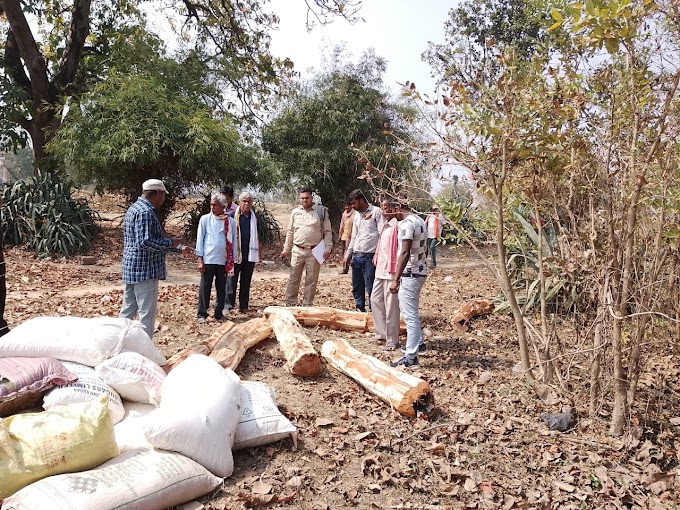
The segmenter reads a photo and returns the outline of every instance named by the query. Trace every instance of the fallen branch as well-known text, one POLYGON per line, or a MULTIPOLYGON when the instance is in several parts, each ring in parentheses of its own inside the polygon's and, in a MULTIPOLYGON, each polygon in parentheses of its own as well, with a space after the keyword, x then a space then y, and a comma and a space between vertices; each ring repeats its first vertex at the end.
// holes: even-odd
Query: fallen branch
POLYGON ((226 334, 233 329, 236 325, 234 322, 226 321, 212 333, 208 339, 191 345, 171 357, 166 363, 163 368, 167 373, 184 360, 193 354, 202 354, 208 356, 212 353, 213 350, 226 334))
POLYGON ((255 318, 243 323, 239 324, 223 335, 209 356, 225 368, 235 370, 244 356, 247 350, 272 335, 272 328, 269 320, 262 318, 255 318))
POLYGON ((425 381, 403 371, 390 367, 385 363, 371 356, 366 355, 355 349, 346 341, 341 338, 336 341, 325 341, 322 347, 322 356, 336 369, 358 382, 371 393, 377 396, 389 404, 400 413, 410 417, 416 417, 419 411, 426 414, 431 413, 434 401, 429 384, 425 381))

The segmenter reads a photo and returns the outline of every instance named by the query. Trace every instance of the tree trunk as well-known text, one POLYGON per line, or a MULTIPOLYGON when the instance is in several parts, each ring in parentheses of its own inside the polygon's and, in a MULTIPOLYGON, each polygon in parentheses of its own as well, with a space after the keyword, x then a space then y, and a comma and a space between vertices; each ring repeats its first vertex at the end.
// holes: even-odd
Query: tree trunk
POLYGON ((212 353, 213 350, 230 331, 236 327, 235 322, 227 321, 214 331, 207 340, 192 344, 171 357, 163 368, 167 373, 180 363, 193 354, 202 354, 208 356, 212 353))
POLYGON ((355 349, 346 341, 341 338, 336 341, 325 341, 322 347, 322 356, 338 370, 356 381, 371 393, 377 396, 399 412, 410 417, 416 417, 419 411, 428 414, 432 411, 434 401, 429 384, 425 381, 401 370, 392 368, 385 363, 373 357, 366 355, 355 349))
POLYGON ((610 281, 609 276, 609 272, 606 272, 598 294, 598 306, 595 320, 593 344, 593 354, 591 359, 590 374, 590 386, 589 413, 592 418, 597 415, 597 404, 600 394, 600 384, 601 366, 603 339, 603 333, 608 306, 606 298, 609 292, 609 287, 610 281))
POLYGON ((313 346, 300 325, 291 312, 281 309, 269 314, 268 317, 281 348, 287 360, 290 371, 295 375, 306 377, 317 375, 321 370, 320 358, 313 346))
MULTIPOLYGON (((372 313, 342 310, 329 307, 280 307, 272 306, 267 308, 263 311, 265 316, 278 311, 287 311, 291 313, 299 323, 306 327, 323 327, 336 330, 365 333, 374 330, 372 313)), ((406 325, 402 319, 400 322, 400 333, 406 334, 406 325)))
POLYGON ((13 0, 0 0, 0 4, 10 28, 11 33, 5 44, 5 62, 8 76, 12 78, 13 84, 23 89, 30 101, 29 109, 30 113, 17 121, 28 132, 31 137, 35 160, 35 171, 39 170, 46 154, 45 146, 55 134, 59 124, 59 118, 55 109, 61 97, 72 94, 82 87, 75 85, 79 81, 78 72, 82 60, 84 45, 90 30, 91 0, 74 0, 70 9, 70 23, 66 46, 63 49, 58 68, 50 69, 40 47, 36 41, 20 2, 13 0), (55 78, 50 81, 50 70, 55 78))
POLYGON ((235 370, 244 356, 247 350, 272 335, 272 328, 270 322, 264 318, 255 318, 243 323, 239 324, 224 334, 214 348, 209 356, 225 368, 235 370))
MULTIPOLYGON (((520 351, 521 362, 526 375, 531 379, 534 379, 534 375, 531 369, 526 329, 523 315, 518 303, 506 265, 507 259, 506 249, 504 243, 504 231, 503 192, 504 178, 499 182, 494 179, 493 186, 493 192, 495 200, 496 214, 497 221, 496 228, 496 239, 498 259, 498 271, 499 283, 509 303, 515 323, 520 351)), ((506 160, 506 148, 504 144, 503 149, 503 172, 505 172, 506 160)))

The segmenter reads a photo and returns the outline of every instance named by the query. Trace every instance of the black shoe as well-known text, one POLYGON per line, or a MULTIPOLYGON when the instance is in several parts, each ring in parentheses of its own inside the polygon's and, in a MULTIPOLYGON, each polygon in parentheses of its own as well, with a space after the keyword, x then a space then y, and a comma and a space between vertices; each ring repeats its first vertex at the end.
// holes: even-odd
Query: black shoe
MULTIPOLYGON (((421 343, 418 347, 418 353, 423 353, 427 351, 428 349, 426 344, 425 343, 421 343)), ((401 351, 404 353, 406 353, 406 348, 402 348, 401 351)))
POLYGON ((418 357, 410 358, 406 356, 397 361, 389 363, 391 367, 396 368, 402 366, 406 369, 416 369, 420 367, 418 357))
POLYGON ((357 307, 356 306, 356 311, 365 313, 366 311, 366 309, 365 308, 357 307))

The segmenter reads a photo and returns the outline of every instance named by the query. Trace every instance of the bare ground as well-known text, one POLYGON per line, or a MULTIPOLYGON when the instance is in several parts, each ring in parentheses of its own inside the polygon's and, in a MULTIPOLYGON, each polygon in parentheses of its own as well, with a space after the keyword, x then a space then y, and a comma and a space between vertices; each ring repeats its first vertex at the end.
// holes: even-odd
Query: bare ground
MULTIPOLYGON (((275 387, 281 409, 301 431, 297 450, 290 440, 235 453, 235 471, 220 490, 201 499, 206 508, 233 509, 256 506, 285 507, 300 509, 376 508, 680 508, 679 454, 680 434, 673 418, 680 418, 680 356, 664 342, 648 357, 652 375, 642 378, 639 404, 630 417, 629 433, 620 439, 606 436, 608 411, 604 405, 599 416, 587 417, 587 402, 572 399, 584 393, 584 367, 575 362, 566 381, 571 397, 558 394, 555 403, 545 404, 521 375, 511 370, 518 360, 514 326, 510 317, 494 315, 474 321, 472 330, 464 333, 452 329, 446 317, 469 299, 496 296, 496 284, 483 265, 465 249, 448 248, 442 253, 440 266, 427 280, 421 303, 422 320, 429 333, 429 352, 421 357, 420 376, 428 380, 435 394, 436 411, 430 421, 405 419, 348 378, 326 365, 320 377, 300 379, 285 371, 285 360, 275 340, 267 340, 249 351, 236 372, 244 379, 264 381, 275 387), (558 412, 564 404, 573 406, 579 418, 575 429, 564 434, 549 431, 539 418, 540 412, 558 412)), ((92 251, 99 258, 96 266, 80 266, 76 260, 38 260, 16 248, 8 251, 8 319, 11 325, 38 315, 116 315, 121 305, 120 260, 121 234, 116 221, 106 221, 103 238, 92 251)), ((168 357, 196 340, 205 339, 216 326, 214 322, 199 325, 195 320, 198 277, 192 260, 169 257, 169 278, 161 287, 156 343, 168 357)), ((266 247, 264 259, 274 262, 257 266, 250 305, 258 310, 282 302, 288 270, 275 257, 281 246, 266 247)), ((338 267, 323 268, 315 305, 353 309, 349 275, 338 275, 338 267)), ((324 340, 343 337, 363 352, 389 360, 369 336, 309 328, 308 334, 318 349, 324 340)), ((248 318, 236 313, 231 318, 238 322, 248 318)), ((562 337, 569 340, 570 330, 565 325, 562 337)))

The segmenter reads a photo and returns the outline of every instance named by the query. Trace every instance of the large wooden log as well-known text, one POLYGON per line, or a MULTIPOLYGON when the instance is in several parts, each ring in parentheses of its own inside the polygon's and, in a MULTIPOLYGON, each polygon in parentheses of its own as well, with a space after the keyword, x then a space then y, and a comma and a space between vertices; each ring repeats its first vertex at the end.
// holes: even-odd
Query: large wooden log
POLYGON ((193 354, 202 354, 209 356, 215 347, 226 334, 233 329, 237 325, 231 321, 226 321, 217 328, 210 336, 207 340, 190 345, 178 353, 172 356, 166 363, 163 368, 167 373, 180 363, 193 354))
POLYGON ((287 361, 289 369, 294 375, 303 376, 310 376, 317 375, 321 370, 321 364, 319 356, 303 329, 292 313, 283 308, 272 311, 267 314, 273 330, 287 361))
POLYGON ((366 355, 355 349, 344 338, 332 341, 326 341, 322 346, 322 356, 335 368, 356 381, 371 393, 377 396, 389 404, 400 413, 410 417, 416 417, 419 411, 428 414, 433 410, 434 400, 429 384, 425 381, 406 372, 391 367, 385 363, 373 357, 366 355))
POLYGON ((235 370, 244 356, 247 350, 257 344, 269 337, 272 333, 272 328, 270 322, 265 318, 255 318, 243 323, 239 324, 224 335, 213 349, 210 357, 215 360, 224 367, 235 370))
POLYGON ((492 313, 495 307, 491 300, 471 300, 463 306, 454 312, 454 313, 450 320, 451 324, 454 325, 469 321, 471 318, 492 313))
MULTIPOLYGON (((277 307, 274 306, 265 308, 264 315, 266 316, 278 310, 286 310, 293 314, 297 321, 304 326, 309 327, 321 326, 326 328, 344 331, 365 333, 374 329, 372 315, 371 313, 354 311, 342 310, 329 307, 277 307)), ((405 324, 402 319, 400 326, 401 333, 406 333, 405 324)))

